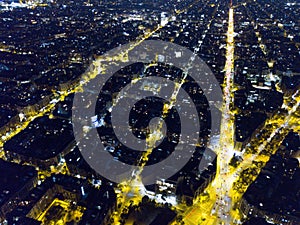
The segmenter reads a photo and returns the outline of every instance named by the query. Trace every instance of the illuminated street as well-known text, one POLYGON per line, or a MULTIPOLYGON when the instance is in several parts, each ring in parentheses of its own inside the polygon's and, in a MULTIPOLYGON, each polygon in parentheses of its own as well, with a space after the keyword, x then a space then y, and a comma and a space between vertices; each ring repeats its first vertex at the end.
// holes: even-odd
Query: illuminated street
MULTIPOLYGON (((0 173, 0 225, 62 225, 66 224, 91 225, 179 225, 284 224, 295 225, 300 223, 299 193, 300 99, 299 42, 299 3, 279 0, 243 1, 230 0, 144 1, 131 1, 59 0, 55 1, 41 0, 5 0, 0 3, 0 91, 0 173), (176 60, 186 55, 173 49, 151 49, 156 58, 149 63, 138 62, 120 69, 105 81, 101 90, 90 90, 88 85, 111 72, 111 67, 117 67, 131 61, 130 57, 149 40, 176 44, 190 51, 192 55, 182 69, 167 63, 166 56, 157 52, 170 51, 176 60), (112 115, 124 98, 121 91, 127 84, 130 88, 137 84, 150 97, 128 96, 136 101, 127 116, 123 111, 120 118, 127 120, 132 137, 146 142, 144 149, 136 149, 126 146, 126 141, 114 133, 115 125, 112 121, 112 115), (191 156, 181 168, 174 162, 161 168, 162 174, 150 174, 157 179, 154 184, 146 184, 143 175, 150 166, 164 161, 173 154, 178 161, 185 157, 183 150, 177 147, 183 144, 193 149, 191 156), (113 175, 116 169, 114 162, 136 166, 128 175, 118 183, 96 170, 85 157, 94 159, 113 175), (207 88, 203 91, 192 75, 194 61, 198 56, 214 75, 217 84, 207 79, 207 88), (112 161, 99 159, 94 154, 97 149, 92 147, 88 156, 84 155, 80 144, 93 141, 88 136, 95 130, 102 145, 112 161), (198 125, 196 136, 184 134, 182 114, 198 125), (81 107, 75 104, 74 95, 81 93, 91 94, 98 93, 95 105, 83 98, 81 107), (223 102, 221 106, 204 95, 213 92, 217 86, 223 90, 223 102), (219 134, 215 134, 213 123, 215 108, 220 114, 219 134), (77 110, 92 108, 94 115, 73 116, 77 110), (75 136, 74 123, 82 124, 83 135, 79 138, 75 136), (159 85, 147 81, 152 77, 165 78, 166 82, 159 85), (178 109, 179 100, 187 107, 195 106, 195 112, 178 109), (162 178, 165 171, 175 171, 167 179, 162 178), (167 93, 167 82, 173 82, 172 92, 167 93), (181 98, 182 89, 189 98, 181 98), (113 49, 114 54, 105 54, 113 49)), ((118 129, 127 137, 127 127, 119 125, 118 129)), ((143 52, 141 56, 147 58, 147 53, 143 52)))

